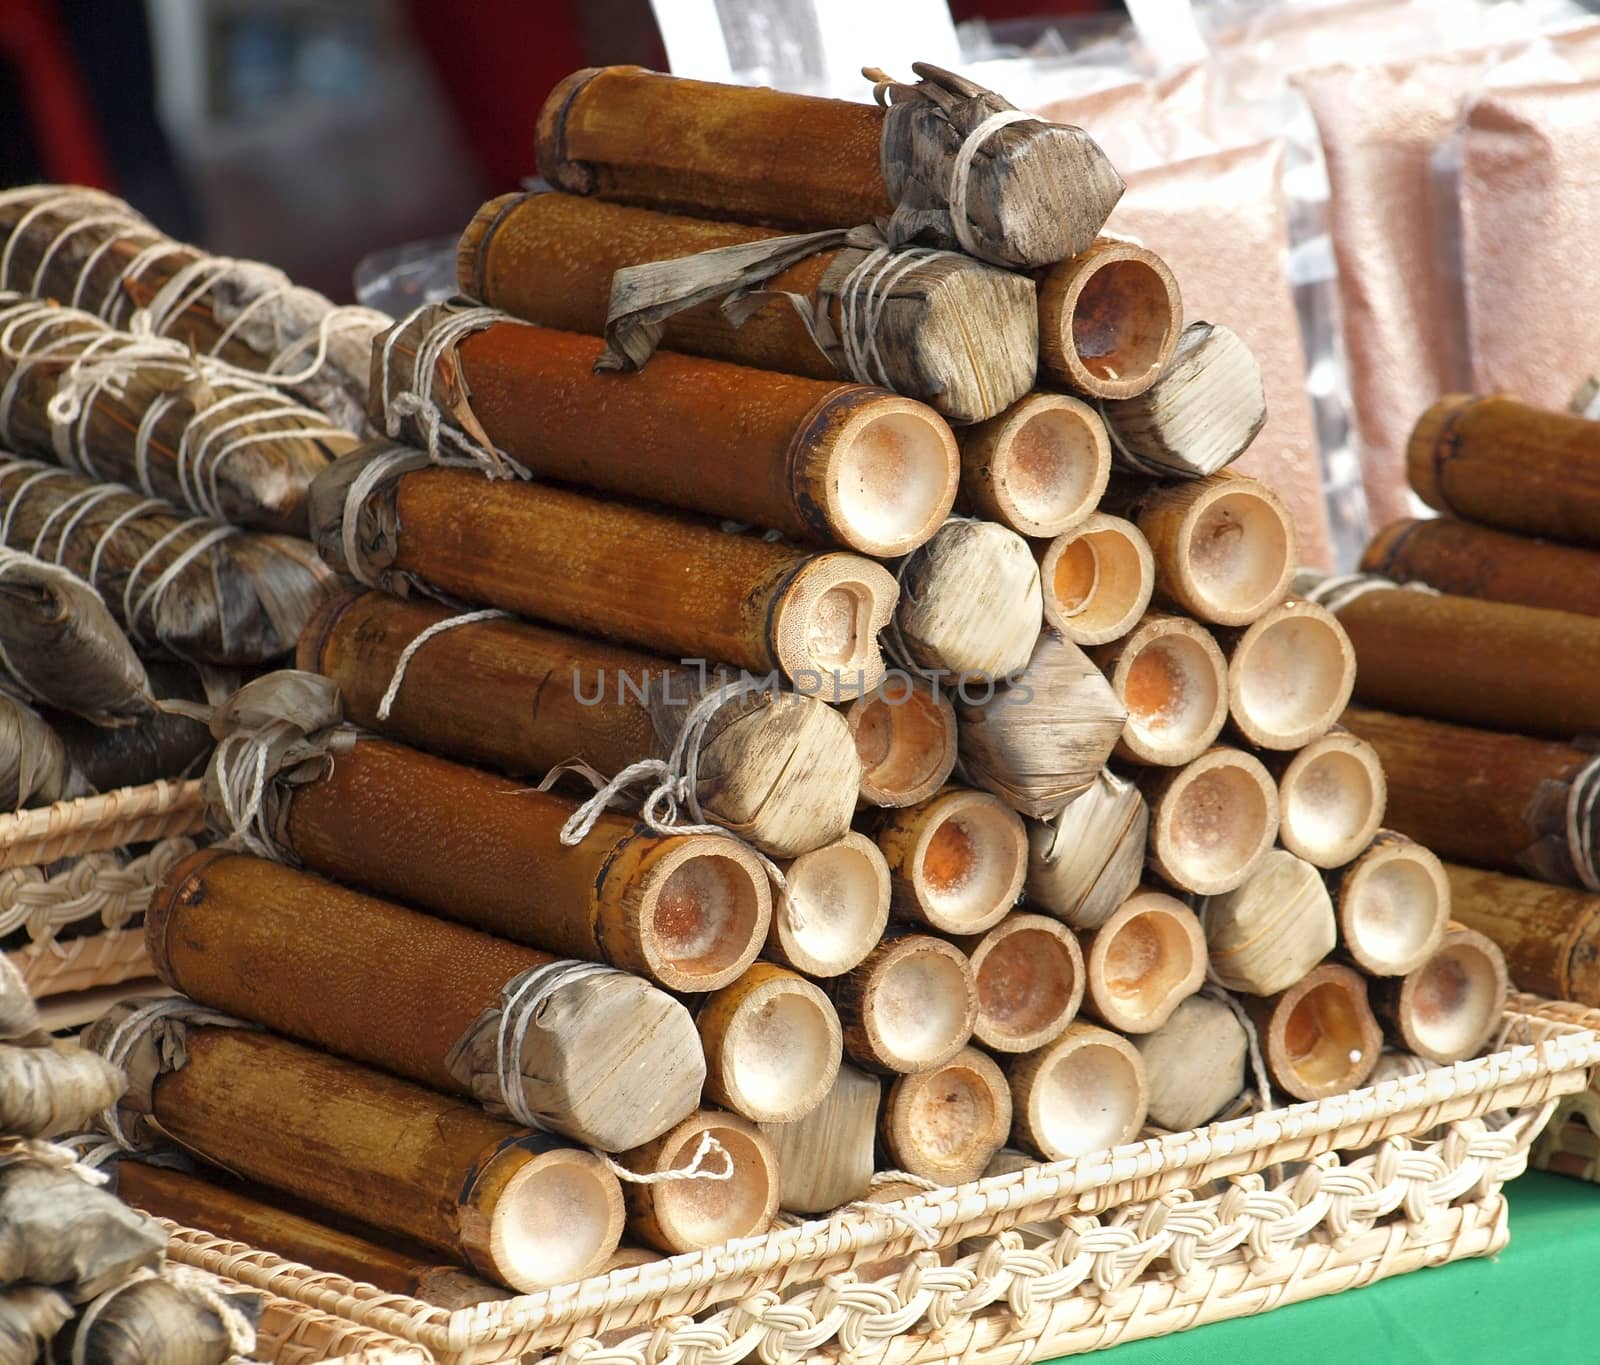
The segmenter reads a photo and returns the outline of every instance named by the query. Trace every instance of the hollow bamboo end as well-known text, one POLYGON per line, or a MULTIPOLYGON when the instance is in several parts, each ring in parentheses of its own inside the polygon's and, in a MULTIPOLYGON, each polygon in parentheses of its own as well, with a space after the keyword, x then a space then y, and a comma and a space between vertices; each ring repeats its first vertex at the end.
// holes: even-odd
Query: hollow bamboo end
POLYGON ((970 956, 977 984, 978 1010, 973 1037, 987 1048, 1008 1053, 1031 1052, 1052 1042, 1070 1023, 1081 1005, 1085 987, 1085 963, 1076 935, 1059 921, 1043 915, 1019 914, 1009 916, 982 938, 970 956))
POLYGON ((1338 912, 1340 935, 1345 948, 1358 965, 1377 976, 1399 976, 1418 970, 1441 944, 1451 913, 1450 881, 1441 860, 1423 845, 1391 832, 1382 833, 1378 842, 1345 873, 1339 889, 1338 912))
POLYGON ((712 1153, 702 1164, 709 1173, 719 1173, 730 1160, 733 1173, 727 1180, 698 1179, 629 1186, 630 1229, 642 1240, 673 1253, 699 1250, 768 1230, 777 1211, 780 1187, 776 1153, 770 1140, 753 1124, 729 1114, 703 1110, 690 1116, 643 1153, 626 1153, 621 1162, 642 1175, 690 1167, 707 1131, 727 1153, 727 1160, 712 1153))
POLYGON ((826 447, 822 477, 818 482, 824 517, 840 543, 860 553, 878 558, 898 558, 925 543, 944 522, 954 504, 960 477, 960 451, 948 423, 927 405, 900 396, 884 395, 864 403, 858 401, 826 447))
POLYGON ((636 70, 628 67, 593 67, 576 70, 558 83, 547 97, 537 116, 535 126, 535 160, 538 173, 552 184, 569 193, 586 195, 595 192, 596 182, 592 169, 582 163, 569 161, 565 152, 565 126, 569 110, 585 86, 609 70, 636 70))
POLYGON ((735 839, 703 834, 672 837, 637 882, 623 893, 637 924, 637 946, 646 973, 668 989, 686 992, 715 991, 735 980, 758 956, 772 919, 772 897, 767 873, 753 851, 735 839))
POLYGON ((1290 760, 1279 780, 1280 812, 1279 838, 1285 848, 1317 867, 1330 870, 1351 861, 1372 841, 1383 821, 1387 799, 1387 783, 1379 756, 1371 745, 1350 733, 1331 733, 1311 742, 1290 760))
POLYGON ((898 591, 894 578, 881 565, 852 554, 832 553, 816 556, 803 565, 777 601, 770 632, 779 667, 802 691, 829 701, 865 695, 881 683, 886 669, 877 638, 893 613, 898 591))
POLYGON ((1291 515, 1279 496, 1257 480, 1231 474, 1214 476, 1190 499, 1169 554, 1158 557, 1167 594, 1201 620, 1224 626, 1246 626, 1289 593, 1298 559, 1298 538, 1291 515))
POLYGON ((862 765, 861 800, 878 807, 903 807, 917 804, 934 795, 948 780, 957 758, 957 726, 953 707, 946 697, 909 683, 895 686, 888 683, 851 704, 845 715, 862 765))
POLYGON ((1041 361, 1048 374, 1091 396, 1104 399, 1129 399, 1149 389, 1170 362, 1183 326, 1183 309, 1177 281, 1163 260, 1153 252, 1129 243, 1102 240, 1087 251, 1047 271, 1039 288, 1041 361))
POLYGON ((1147 540, 1129 520, 1095 512, 1050 542, 1039 559, 1045 621, 1065 638, 1083 647, 1108 643, 1130 632, 1145 613, 1153 594, 1155 579, 1154 559, 1147 540))
POLYGON ((1230 717, 1242 735, 1259 748, 1281 751, 1299 748, 1329 731, 1348 703, 1355 683, 1356 661, 1353 645, 1337 619, 1322 606, 1293 598, 1270 609, 1247 629, 1234 646, 1228 669, 1230 717))
POLYGON ((1203 627, 1182 617, 1150 613, 1122 644, 1110 673, 1111 684, 1129 714, 1116 752, 1134 762, 1177 767, 1194 760, 1216 740, 1227 718, 1228 698, 1227 663, 1214 639, 1203 627))
POLYGON ((344 612, 367 594, 367 589, 360 587, 336 591, 320 600, 312 609, 302 628, 296 644, 295 667, 303 672, 323 673, 323 660, 326 646, 344 612))
POLYGON ((456 259, 458 291, 467 298, 486 300, 486 271, 493 235, 507 209, 528 197, 525 191, 513 191, 493 198, 479 208, 467 225, 458 241, 456 259))
POLYGON ((1445 440, 1450 429, 1461 413, 1476 401, 1472 395, 1451 394, 1441 397, 1426 409, 1417 420, 1408 440, 1406 450, 1406 467, 1408 481, 1412 489, 1426 505, 1440 511, 1449 511, 1440 483, 1440 465, 1446 455, 1445 440))
POLYGON ((1118 1146, 1135 1139, 1144 1123, 1151 1097, 1147 1072, 1139 1051, 1124 1037, 1078 1020, 1050 1047, 1014 1060, 1008 1069, 1015 1103, 1015 1133, 1022 1145, 1047 1161, 1069 1160, 1118 1146))
POLYGON ((901 576, 907 585, 895 609, 900 635, 914 662, 925 669, 942 670, 952 684, 967 679, 998 681, 1025 669, 1039 638, 1043 617, 1039 569, 1029 543, 1008 528, 988 521, 951 521, 909 561, 901 576))
POLYGON ((837 842, 802 855, 784 868, 792 913, 781 911, 773 916, 771 932, 783 961, 810 976, 828 978, 843 974, 860 963, 881 938, 888 921, 891 890, 889 869, 881 851, 864 835, 853 830, 837 842))
POLYGON ((1413 530, 1422 523, 1418 520, 1409 518, 1393 522, 1378 531, 1369 541, 1362 553, 1359 565, 1360 572, 1372 574, 1398 581, 1404 581, 1404 570, 1396 570, 1395 557, 1400 548, 1409 538, 1413 530))
POLYGON ((996 924, 1020 897, 1027 869, 1028 847, 1026 828, 1020 816, 996 797, 975 791, 958 791, 932 802, 912 850, 907 873, 921 918, 935 929, 958 934, 982 933, 996 924))
POLYGON ((1200 895, 1218 894, 1236 889, 1250 876, 1272 846, 1279 824, 1277 785, 1259 760, 1239 750, 1218 746, 1173 775, 1155 799, 1151 813, 1149 852, 1151 864, 1170 884, 1200 895))
POLYGON ((978 1010, 976 981, 968 959, 953 944, 926 936, 914 935, 892 942, 879 960, 861 993, 860 1018, 870 1054, 869 1061, 891 1072, 916 1073, 944 1065, 965 1046, 975 1027, 978 1010))
POLYGON ((516 1147, 498 1153, 480 1174, 470 1197, 479 1216, 462 1218, 463 1245, 477 1268, 522 1293, 566 1283, 600 1272, 619 1244, 624 1225, 624 1202, 618 1180, 593 1153, 561 1147, 534 1154, 516 1147))
POLYGON ((891 1088, 885 1103, 883 1126, 884 1141, 897 1168, 944 1186, 960 1185, 979 1178, 1010 1132, 1013 1116, 1011 1090, 999 1066, 985 1054, 968 1046, 936 1069, 900 1077, 891 1088))
POLYGON ((1396 1005, 1389 1013, 1404 1045, 1419 1057, 1440 1064, 1449 1064, 1476 1055, 1488 1041, 1501 1019, 1508 988, 1507 968, 1501 949, 1485 936, 1460 924, 1451 924, 1438 947, 1419 968, 1407 975, 1401 984, 1396 1005))
POLYGON ((1205 977, 1207 954, 1205 937, 1196 915, 1179 900, 1154 890, 1137 891, 1094 932, 1085 960, 1086 1007, 1106 1024, 1127 1033, 1149 1033, 1164 1024, 1179 1004, 1199 989, 1205 977))
POLYGON ((781 969, 769 969, 750 988, 728 987, 739 996, 725 1013, 714 1010, 715 996, 701 1020, 709 1063, 707 1096, 753 1122, 786 1123, 801 1119, 820 1104, 836 1082, 842 1052, 842 1029, 835 1007, 816 985, 781 969), (704 1021, 714 1014, 718 1020, 713 1030, 704 1021))
POLYGON ((1106 490, 1111 464, 1110 442, 1102 418, 1089 404, 1065 394, 1031 393, 971 438, 963 454, 967 491, 976 506, 1020 534, 1038 538, 1059 536, 1091 514, 1106 490))
POLYGON ((1298 1100, 1317 1100, 1361 1086, 1378 1062, 1383 1037, 1368 1002, 1365 980, 1355 971, 1336 963, 1323 963, 1278 997, 1271 1009, 1263 1033, 1263 1052, 1274 1083, 1298 1100))

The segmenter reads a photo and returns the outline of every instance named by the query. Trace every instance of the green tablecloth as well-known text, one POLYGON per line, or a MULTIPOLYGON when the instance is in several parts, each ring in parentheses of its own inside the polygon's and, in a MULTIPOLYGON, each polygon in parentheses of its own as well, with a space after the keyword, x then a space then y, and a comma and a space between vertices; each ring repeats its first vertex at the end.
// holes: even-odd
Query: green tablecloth
POLYGON ((1419 1271, 1353 1291, 1073 1359, 1128 1365, 1311 1365, 1473 1365, 1569 1365, 1600 1360, 1600 1187, 1531 1171, 1509 1185, 1511 1244, 1498 1257, 1474 1259, 1419 1271))

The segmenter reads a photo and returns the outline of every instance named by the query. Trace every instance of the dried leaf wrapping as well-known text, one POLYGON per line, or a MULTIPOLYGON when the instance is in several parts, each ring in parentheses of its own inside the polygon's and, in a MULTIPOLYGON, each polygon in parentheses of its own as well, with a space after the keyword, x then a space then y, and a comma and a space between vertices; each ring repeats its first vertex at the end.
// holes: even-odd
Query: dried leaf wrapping
POLYGON ((72 1304, 56 1290, 40 1286, 22 1286, 0 1294, 0 1365, 33 1365, 51 1339, 72 1316, 72 1304))
POLYGON ((30 1138, 51 1138, 83 1129, 94 1116, 113 1105, 126 1086, 122 1073, 99 1055, 69 1043, 41 1047, 0 1044, 0 1134, 30 1138))
POLYGON ((0 811, 9 812, 40 805, 47 805, 64 797, 69 789, 69 770, 61 741, 52 728, 30 706, 0 692, 0 811))
MULTIPOLYGON (((75 786, 94 793, 192 775, 199 770, 212 746, 211 737, 205 724, 186 715, 159 710, 133 724, 110 731, 90 724, 75 716, 49 713, 47 719, 61 741, 75 786)), ((194 668, 179 663, 154 661, 147 666, 151 692, 157 699, 202 704, 209 699, 194 668)))
MULTIPOLYGON (((239 1352, 214 1304, 164 1279, 148 1278, 120 1288, 101 1305, 92 1322, 83 1319, 70 1335, 73 1365, 140 1365, 157 1360, 163 1365, 221 1365, 239 1352)), ((221 1302, 241 1317, 252 1339, 265 1302, 264 1295, 250 1291, 220 1294, 221 1302)))
POLYGON ((156 1222, 126 1207, 114 1196, 69 1171, 27 1159, 18 1159, 0 1168, 0 1287, 26 1282, 54 1286, 76 1303, 98 1296, 139 1269, 156 1267, 164 1254, 167 1236, 156 1222))
POLYGON ((153 713, 146 670, 98 594, 72 572, 19 551, 0 547, 0 687, 10 683, 32 701, 66 710, 100 726, 122 725, 153 713))

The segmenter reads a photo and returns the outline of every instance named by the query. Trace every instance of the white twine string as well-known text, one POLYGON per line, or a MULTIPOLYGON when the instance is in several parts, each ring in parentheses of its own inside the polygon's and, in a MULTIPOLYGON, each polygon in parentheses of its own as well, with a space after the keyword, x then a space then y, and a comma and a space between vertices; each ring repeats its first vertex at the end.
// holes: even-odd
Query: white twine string
POLYGON ((1246 1034, 1249 1063, 1261 1110, 1269 1110, 1276 1107, 1260 1042, 1259 1033, 1254 1022, 1234 995, 1223 987, 1211 975, 1208 966, 1208 980, 1201 986, 1200 995, 1225 1005, 1233 1014, 1246 1034))
MULTIPOLYGON (((838 342, 844 358, 845 373, 855 381, 895 389, 878 345, 878 332, 895 284, 909 271, 932 260, 955 253, 922 248, 892 249, 884 245, 869 251, 844 280, 839 292, 841 326, 838 342)), ((818 313, 826 321, 826 301, 819 298, 818 313)), ((819 340, 819 345, 825 352, 829 349, 819 340)))
POLYGON ((84 1311, 75 1328, 70 1360, 71 1365, 86 1365, 90 1332, 103 1310, 126 1290, 148 1280, 164 1280, 186 1297, 212 1312, 217 1318, 225 1334, 230 1350, 229 1362, 246 1362, 257 1345, 256 1331, 245 1314, 225 1297, 195 1269, 171 1261, 164 1263, 159 1273, 147 1267, 137 1268, 116 1285, 96 1297, 84 1311))
POLYGON ((951 227, 962 247, 969 255, 998 264, 1004 264, 984 249, 967 216, 967 202, 973 161, 977 153, 992 134, 1002 127, 1035 119, 1036 115, 1013 109, 990 114, 971 130, 963 141, 952 163, 947 197, 951 227))
POLYGON ((1595 755, 1571 779, 1567 797, 1565 815, 1566 841, 1570 860, 1583 886, 1591 892, 1600 893, 1600 871, 1595 862, 1594 833, 1597 803, 1600 799, 1600 755, 1595 755))
POLYGON ((466 613, 437 621, 423 630, 406 645, 399 657, 389 683, 377 706, 376 717, 379 721, 388 720, 411 660, 423 645, 436 636, 464 625, 495 619, 510 619, 511 613, 497 609, 486 609, 466 613))
POLYGON ((109 1175, 96 1167, 65 1144, 38 1138, 11 1137, 0 1140, 0 1165, 8 1165, 21 1160, 27 1160, 71 1174, 91 1186, 99 1187, 108 1183, 109 1175))
MULTIPOLYGON (((938 1230, 925 1218, 905 1208, 899 1201, 881 1202, 863 1198, 843 1205, 830 1216, 830 1224, 841 1225, 847 1215, 858 1214, 885 1218, 902 1226, 930 1249, 938 1243, 938 1230)), ((874 1172, 868 1183, 869 1192, 896 1185, 908 1185, 921 1192, 937 1192, 944 1187, 930 1180, 899 1169, 874 1172)))
POLYGON ((345 570, 368 588, 381 587, 378 578, 368 572, 360 546, 358 532, 360 515, 366 500, 376 488, 395 472, 402 472, 417 467, 418 453, 409 449, 393 449, 369 459, 351 482, 346 492, 340 527, 340 538, 345 570))
POLYGON ((277 773, 268 771, 273 749, 285 740, 299 746, 293 767, 319 758, 331 772, 334 750, 355 731, 334 726, 316 736, 317 744, 294 722, 276 718, 253 728, 233 731, 220 740, 213 751, 209 772, 215 783, 219 805, 210 813, 221 828, 220 846, 245 851, 275 861, 299 864, 290 851, 279 846, 267 822, 268 812, 265 798, 269 782, 277 773))
POLYGON ((648 1173, 635 1172, 617 1162, 608 1154, 598 1149, 591 1149, 617 1178, 626 1183, 645 1186, 687 1181, 704 1180, 719 1182, 731 1180, 737 1171, 733 1157, 710 1130, 702 1130, 700 1141, 688 1166, 648 1173), (720 1155, 724 1164, 720 1172, 707 1169, 706 1162, 720 1155))

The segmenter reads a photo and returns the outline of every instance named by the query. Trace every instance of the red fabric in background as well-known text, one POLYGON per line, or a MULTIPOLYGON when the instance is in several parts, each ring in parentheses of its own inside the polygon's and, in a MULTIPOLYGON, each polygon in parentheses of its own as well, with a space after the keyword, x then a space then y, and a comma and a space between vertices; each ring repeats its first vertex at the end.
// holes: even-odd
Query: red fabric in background
POLYGON ((53 0, 0 0, 0 59, 12 69, 23 92, 29 128, 44 175, 51 180, 115 190, 116 184, 82 75, 53 0))

